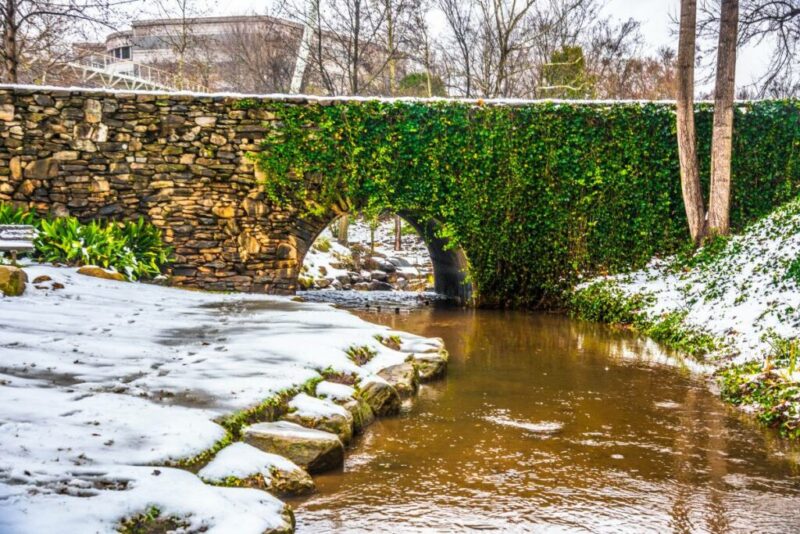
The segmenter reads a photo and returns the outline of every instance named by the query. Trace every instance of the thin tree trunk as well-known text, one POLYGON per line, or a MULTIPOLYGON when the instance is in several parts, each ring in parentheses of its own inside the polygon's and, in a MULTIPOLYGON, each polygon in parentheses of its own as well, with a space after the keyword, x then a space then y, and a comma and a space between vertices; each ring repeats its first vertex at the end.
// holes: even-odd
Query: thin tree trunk
POLYGON ((395 215, 395 227, 394 238, 395 236, 394 245, 394 250, 399 252, 402 248, 402 224, 401 219, 399 215, 395 215))
POLYGON ((694 74, 696 31, 696 0, 681 0, 680 30, 679 36, 677 85, 677 136, 679 152, 681 183, 683 197, 691 238, 695 244, 699 244, 705 237, 705 225, 704 202, 700 180, 697 156, 694 110, 694 74))
POLYGON ((9 82, 14 83, 18 83, 18 69, 19 57, 18 59, 16 15, 17 0, 6 0, 5 27, 4 37, 5 57, 5 66, 9 82))
POLYGON ((349 215, 345 214, 340 218, 338 230, 337 235, 337 240, 340 244, 344 245, 348 245, 348 237, 349 219, 349 215))
POLYGON ((395 35, 394 20, 392 10, 392 0, 386 0, 386 4, 385 4, 387 12, 386 16, 387 34, 387 48, 388 60, 389 82, 389 96, 395 96, 396 78, 396 64, 394 55, 395 53, 395 44, 394 39, 395 35))
POLYGON ((717 65, 712 142, 710 199, 708 223, 709 233, 725 235, 729 232, 731 182, 732 138, 733 132, 736 53, 738 31, 739 5, 738 0, 722 0, 721 9, 717 65))
POLYGON ((318 13, 318 0, 308 0, 306 10, 303 32, 292 78, 290 86, 290 93, 295 94, 300 93, 305 73, 312 42, 314 30, 317 25, 318 13))

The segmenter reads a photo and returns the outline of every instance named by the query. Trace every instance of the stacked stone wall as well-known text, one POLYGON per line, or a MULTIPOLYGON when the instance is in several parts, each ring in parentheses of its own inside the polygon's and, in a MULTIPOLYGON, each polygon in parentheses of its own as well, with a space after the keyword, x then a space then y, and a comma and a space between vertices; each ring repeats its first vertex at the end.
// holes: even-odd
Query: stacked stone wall
POLYGON ((0 87, 0 202, 9 202, 55 216, 72 215, 84 221, 100 218, 123 220, 144 217, 162 229, 166 241, 173 247, 175 260, 170 272, 174 285, 220 290, 290 293, 295 289, 298 264, 320 224, 299 218, 291 210, 279 209, 265 201, 258 175, 247 153, 257 152, 273 115, 264 109, 238 109, 236 97, 171 94, 128 93, 42 88, 0 87))

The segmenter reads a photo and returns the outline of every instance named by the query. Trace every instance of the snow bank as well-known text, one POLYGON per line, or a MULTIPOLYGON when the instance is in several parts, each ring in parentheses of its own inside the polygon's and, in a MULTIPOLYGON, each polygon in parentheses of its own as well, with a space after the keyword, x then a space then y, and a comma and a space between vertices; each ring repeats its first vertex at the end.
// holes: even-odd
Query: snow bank
POLYGON ((800 199, 786 205, 752 226, 743 234, 732 237, 721 252, 711 255, 701 250, 695 260, 707 255, 708 259, 690 268, 677 268, 676 259, 655 260, 645 269, 631 274, 605 278, 614 282, 627 295, 648 295, 652 297, 643 311, 653 319, 672 312, 685 313, 684 325, 709 334, 722 341, 725 346, 718 354, 711 354, 719 360, 718 364, 727 363, 729 356, 736 363, 763 358, 771 351, 769 333, 785 338, 796 338, 800 333, 800 287, 797 280, 788 275, 789 266, 800 258, 800 199))
POLYGON ((230 477, 235 477, 243 480, 255 474, 261 474, 269 479, 272 468, 287 472, 295 471, 300 469, 296 464, 282 456, 265 452, 245 443, 238 442, 228 446, 218 453, 210 463, 198 472, 201 479, 217 482, 221 482, 230 477))
MULTIPOLYGON (((286 298, 251 295, 212 294, 81 276, 73 269, 31 265, 23 267, 31 280, 44 274, 66 287, 60 290, 36 289, 31 284, 21 298, 0 298, 0 512, 0 532, 110 532, 121 518, 157 506, 164 516, 184 517, 193 526, 216 531, 262 532, 285 520, 280 517, 281 503, 260 490, 208 487, 194 474, 157 466, 204 452, 227 434, 216 421, 234 411, 255 406, 282 390, 296 387, 328 368, 345 373, 366 374, 344 352, 350 345, 368 345, 380 353, 395 354, 374 339, 390 331, 324 304, 298 303, 286 298)), ((418 337, 403 333, 404 342, 421 342, 418 337)))

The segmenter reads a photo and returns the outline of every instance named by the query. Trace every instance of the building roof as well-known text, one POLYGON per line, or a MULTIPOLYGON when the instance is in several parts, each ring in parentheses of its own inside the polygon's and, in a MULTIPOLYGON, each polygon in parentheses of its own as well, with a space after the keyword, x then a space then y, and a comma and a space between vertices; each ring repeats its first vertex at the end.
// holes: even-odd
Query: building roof
MULTIPOLYGON (((238 15, 236 16, 198 17, 186 19, 186 24, 197 25, 248 24, 254 24, 267 22, 280 25, 285 27, 300 30, 304 29, 302 24, 285 19, 264 15, 238 15)), ((131 23, 131 29, 119 31, 109 34, 106 38, 106 42, 114 39, 130 37, 134 35, 136 29, 163 26, 170 26, 184 23, 181 19, 175 18, 167 18, 163 19, 152 19, 136 20, 131 23)))

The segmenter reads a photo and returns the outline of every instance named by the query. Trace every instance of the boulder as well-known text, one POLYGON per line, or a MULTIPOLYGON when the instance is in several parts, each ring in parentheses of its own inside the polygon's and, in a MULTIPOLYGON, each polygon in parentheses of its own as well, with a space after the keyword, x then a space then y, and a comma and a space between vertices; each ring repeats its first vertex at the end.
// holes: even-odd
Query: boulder
POLYGON ((353 434, 361 433, 365 427, 375 421, 375 415, 371 407, 361 395, 357 393, 355 389, 349 385, 326 381, 318 383, 316 390, 318 396, 326 398, 346 409, 353 416, 353 434))
POLYGON ((321 472, 342 467, 344 459, 344 447, 337 435, 329 432, 307 428, 288 421, 276 421, 278 422, 260 423, 246 427, 243 431, 243 441, 263 451, 283 456, 313 473, 321 472))
POLYGON ((353 430, 354 434, 360 434, 364 429, 375 421, 375 414, 367 401, 358 394, 354 397, 341 405, 353 416, 353 430))
POLYGON ((389 261, 383 260, 379 260, 377 263, 377 269, 386 273, 392 273, 396 272, 396 266, 389 261))
MULTIPOLYGON (((372 280, 368 285, 368 289, 371 291, 390 291, 394 288, 392 285, 386 282, 376 280, 372 280)), ((356 284, 357 286, 360 284, 356 284)))
POLYGON ((313 480, 306 471, 285 457, 265 452, 245 443, 236 442, 218 452, 213 460, 198 472, 198 476, 205 481, 213 484, 226 485, 232 483, 262 489, 282 495, 303 495, 313 492, 315 488, 313 480))
POLYGON ((354 284, 353 288, 356 290, 361 291, 366 291, 370 289, 370 283, 366 282, 359 282, 354 284))
POLYGON ((394 387, 385 380, 377 376, 373 376, 364 380, 360 385, 359 396, 369 405, 375 416, 383 416, 394 415, 399 413, 401 405, 400 395, 394 387))
POLYGON ((349 285, 351 282, 351 276, 348 274, 341 274, 337 276, 336 275, 336 279, 340 284, 345 285, 349 285))
POLYGON ((419 379, 416 367, 410 362, 405 362, 400 364, 392 365, 381 370, 377 374, 395 388, 398 394, 403 398, 413 396, 418 391, 419 383, 419 379))
POLYGON ((407 260, 403 258, 394 257, 390 257, 386 260, 396 267, 409 267, 412 265, 407 260))
POLYGON ((82 275, 95 277, 103 279, 119 281, 126 281, 125 276, 121 273, 115 271, 107 270, 97 266, 83 266, 78 269, 77 273, 82 275))
POLYGON ((296 423, 308 428, 312 428, 337 434, 342 443, 348 443, 352 437, 354 421, 350 412, 343 407, 329 400, 313 397, 301 392, 288 403, 289 412, 282 417, 282 419, 296 423))
POLYGON ((370 272, 370 279, 374 281, 386 281, 387 279, 387 273, 384 272, 379 270, 375 270, 370 272))
POLYGON ((427 353, 425 354, 413 354, 410 360, 416 369, 420 382, 425 382, 443 377, 446 372, 447 366, 447 358, 441 353, 427 353))
POLYGON ((19 296, 24 293, 26 285, 27 277, 24 271, 17 267, 4 265, 0 265, 0 291, 3 295, 11 297, 15 296, 19 296))
POLYGON ((327 278, 316 279, 315 284, 321 289, 323 289, 328 287, 332 285, 332 280, 327 278))

